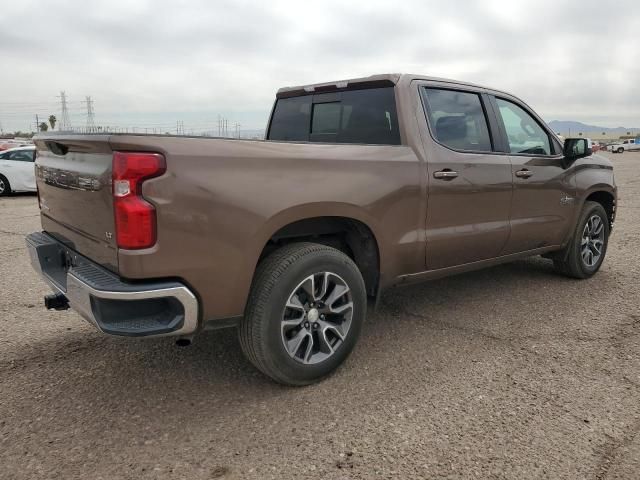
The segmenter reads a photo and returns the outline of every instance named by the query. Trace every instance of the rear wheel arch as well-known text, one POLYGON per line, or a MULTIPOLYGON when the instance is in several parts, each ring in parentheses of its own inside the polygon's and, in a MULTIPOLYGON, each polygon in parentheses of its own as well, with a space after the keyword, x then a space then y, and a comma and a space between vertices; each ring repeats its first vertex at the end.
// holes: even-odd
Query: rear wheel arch
POLYGON ((300 242, 308 242, 326 245, 341 251, 352 259, 360 271, 364 280, 367 294, 374 297, 377 293, 380 280, 380 269, 381 261, 379 241, 374 232, 369 226, 361 220, 352 217, 340 216, 318 216, 299 219, 280 226, 274 231, 264 243, 258 259, 258 263, 272 252, 288 244, 300 242))

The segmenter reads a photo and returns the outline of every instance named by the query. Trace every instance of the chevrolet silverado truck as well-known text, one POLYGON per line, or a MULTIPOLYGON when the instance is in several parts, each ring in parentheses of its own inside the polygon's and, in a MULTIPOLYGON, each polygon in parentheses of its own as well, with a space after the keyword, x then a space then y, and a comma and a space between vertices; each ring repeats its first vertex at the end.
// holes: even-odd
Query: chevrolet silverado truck
POLYGON ((320 380, 340 365, 354 348, 370 307, 388 287, 433 279, 541 254, 552 261, 560 273, 581 279, 594 275, 602 265, 615 215, 617 194, 611 162, 591 153, 586 139, 567 139, 563 144, 529 105, 508 93, 467 83, 407 74, 387 74, 343 81, 284 88, 278 90, 264 141, 159 135, 112 134, 106 135, 41 134, 36 137, 36 173, 42 229, 26 238, 33 265, 55 292, 44 298, 47 308, 73 309, 105 334, 142 337, 172 336, 185 345, 202 330, 236 326, 244 355, 260 370, 279 383, 302 386, 320 380))

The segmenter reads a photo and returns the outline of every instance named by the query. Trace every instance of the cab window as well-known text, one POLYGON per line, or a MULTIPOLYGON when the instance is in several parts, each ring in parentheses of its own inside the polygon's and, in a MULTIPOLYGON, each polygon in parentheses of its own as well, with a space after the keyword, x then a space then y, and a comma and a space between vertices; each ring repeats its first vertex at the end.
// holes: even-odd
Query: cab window
POLYGON ((548 134, 534 118, 522 108, 514 103, 500 98, 496 98, 496 102, 499 110, 499 118, 503 123, 507 137, 510 153, 517 154, 550 155, 551 151, 550 139, 548 134))
POLYGON ((422 94, 424 106, 434 138, 440 143, 454 150, 460 150, 482 152, 492 151, 492 144, 485 113, 480 98, 479 94, 453 90, 423 87, 422 94))
POLYGON ((394 87, 389 87, 355 90, 350 90, 326 94, 319 94, 277 99, 267 136, 267 140, 320 142, 358 144, 399 145, 401 141, 396 109, 394 87), (332 98, 327 101, 327 96, 332 98))

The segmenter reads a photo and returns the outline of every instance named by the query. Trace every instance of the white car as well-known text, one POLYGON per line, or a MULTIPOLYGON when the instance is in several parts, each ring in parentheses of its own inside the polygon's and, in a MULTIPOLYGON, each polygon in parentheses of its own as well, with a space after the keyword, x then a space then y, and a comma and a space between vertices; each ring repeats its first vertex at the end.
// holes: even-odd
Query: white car
POLYGON ((10 149, 0 152, 0 196, 7 195, 12 192, 26 191, 31 192, 36 192, 35 171, 34 164, 36 151, 35 146, 29 146, 10 149))
POLYGON ((622 153, 626 151, 640 150, 640 141, 636 139, 629 139, 619 143, 613 144, 608 147, 609 151, 616 153, 622 153))

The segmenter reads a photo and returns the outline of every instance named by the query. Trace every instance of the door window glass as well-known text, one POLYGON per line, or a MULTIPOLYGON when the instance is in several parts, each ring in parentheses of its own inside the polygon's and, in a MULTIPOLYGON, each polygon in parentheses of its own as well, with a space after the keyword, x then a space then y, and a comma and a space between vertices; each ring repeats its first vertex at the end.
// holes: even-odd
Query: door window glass
POLYGON ((34 152, 26 150, 22 150, 24 151, 18 151, 10 152, 8 158, 9 160, 22 161, 30 162, 34 161, 34 152))
POLYGON ((492 146, 485 113, 479 95, 474 93, 432 88, 424 88, 424 94, 423 98, 433 134, 437 141, 451 148, 456 149, 474 151, 492 151, 492 146))
POLYGON ((504 125, 511 154, 517 154, 551 155, 551 152, 549 136, 536 120, 523 109, 514 103, 498 98, 496 100, 499 111, 499 115, 504 125))

